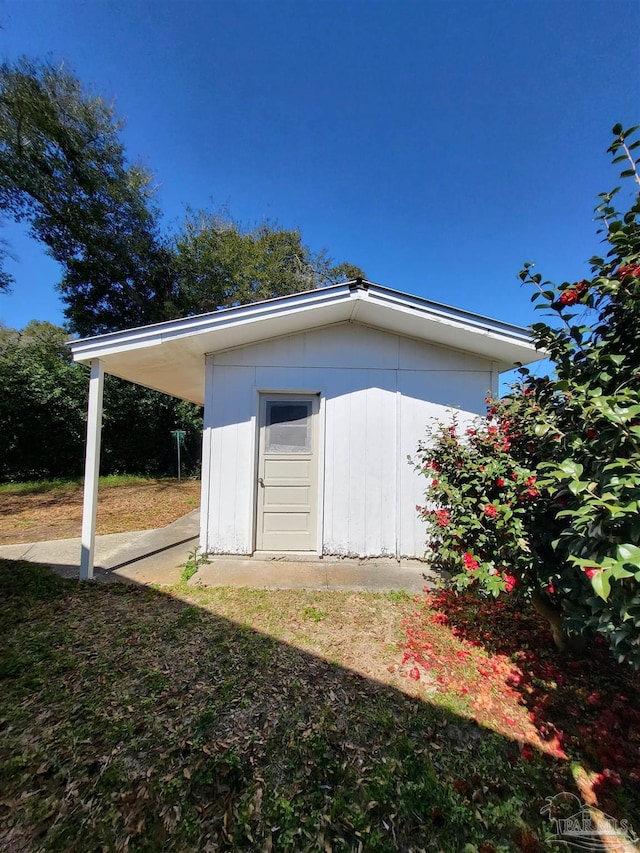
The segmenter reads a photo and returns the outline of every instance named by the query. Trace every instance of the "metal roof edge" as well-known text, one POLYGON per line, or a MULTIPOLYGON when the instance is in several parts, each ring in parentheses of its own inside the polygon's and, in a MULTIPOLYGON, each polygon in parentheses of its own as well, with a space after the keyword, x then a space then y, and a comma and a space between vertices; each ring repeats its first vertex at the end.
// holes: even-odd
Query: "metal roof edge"
POLYGON ((335 301, 342 297, 350 298, 349 282, 275 298, 222 309, 206 313, 93 336, 70 340, 65 343, 74 354, 97 345, 102 347, 111 345, 118 346, 129 341, 134 345, 151 345, 157 337, 156 343, 184 334, 209 331, 218 326, 224 327, 235 322, 244 322, 271 314, 284 313, 294 305, 299 308, 308 307, 335 301))
POLYGON ((527 341, 531 339, 531 333, 527 328, 499 320, 464 309, 458 308, 416 296, 381 285, 369 282, 368 294, 374 294, 379 293, 399 298, 399 300, 412 307, 422 311, 428 311, 433 315, 460 320, 467 325, 479 326, 483 329, 499 330, 527 341))
POLYGON ((133 348, 158 345, 165 341, 185 336, 207 332, 237 324, 241 325, 265 317, 272 317, 336 302, 356 300, 375 301, 390 307, 407 308, 425 315, 425 319, 457 322, 469 330, 502 337, 535 350, 530 332, 526 328, 402 292, 364 279, 355 280, 297 293, 183 318, 67 341, 67 345, 76 359, 89 358, 92 350, 104 351, 123 346, 133 348))

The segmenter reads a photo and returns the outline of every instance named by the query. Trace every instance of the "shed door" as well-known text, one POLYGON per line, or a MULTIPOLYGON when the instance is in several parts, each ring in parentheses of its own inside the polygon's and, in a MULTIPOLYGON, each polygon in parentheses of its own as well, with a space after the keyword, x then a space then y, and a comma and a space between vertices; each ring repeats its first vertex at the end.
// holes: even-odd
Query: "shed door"
POLYGON ((256 526, 256 549, 268 551, 316 551, 317 501, 317 419, 319 401, 317 396, 277 395, 261 395, 256 526))

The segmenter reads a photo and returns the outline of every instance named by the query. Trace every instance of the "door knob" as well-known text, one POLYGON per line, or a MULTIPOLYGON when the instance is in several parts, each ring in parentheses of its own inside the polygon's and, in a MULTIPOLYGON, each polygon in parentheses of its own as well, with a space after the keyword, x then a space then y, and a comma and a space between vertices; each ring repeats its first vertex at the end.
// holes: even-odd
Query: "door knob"
POLYGON ((262 487, 264 487, 264 479, 261 477, 259 477, 258 480, 259 485, 262 487))

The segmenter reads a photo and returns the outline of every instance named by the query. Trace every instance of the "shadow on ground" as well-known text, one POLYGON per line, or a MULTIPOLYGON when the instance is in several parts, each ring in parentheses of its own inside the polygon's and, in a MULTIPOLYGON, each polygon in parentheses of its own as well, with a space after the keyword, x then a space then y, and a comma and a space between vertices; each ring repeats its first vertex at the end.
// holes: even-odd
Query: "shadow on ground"
MULTIPOLYGON (((625 797, 625 791, 640 792, 640 672, 635 672, 626 664, 617 664, 605 643, 597 636, 579 656, 559 652, 553 643, 548 624, 531 606, 516 599, 486 600, 468 592, 457 595, 451 590, 425 597, 422 613, 417 616, 412 635, 432 619, 449 626, 457 638, 488 653, 490 665, 479 668, 479 681, 487 680, 494 690, 500 683, 504 690, 519 695, 519 703, 527 709, 529 718, 551 752, 577 760, 590 774, 590 784, 603 810, 616 814, 622 810, 635 826, 640 826, 640 800, 625 797), (514 668, 505 670, 504 661, 513 662, 514 668)), ((411 645, 419 651, 421 642, 418 638, 411 645)))
MULTIPOLYGON (((542 753, 523 762, 518 742, 485 729, 427 696, 414 697, 208 610, 180 599, 186 588, 167 593, 135 585, 83 583, 62 579, 32 564, 0 561, 0 623, 3 651, 0 668, 0 847, 7 851, 220 851, 450 851, 456 853, 544 850, 553 827, 540 812, 547 796, 575 789, 567 764, 542 753)), ((396 645, 386 649, 390 663, 399 656, 396 645)), ((400 620, 408 600, 398 598, 400 620)))

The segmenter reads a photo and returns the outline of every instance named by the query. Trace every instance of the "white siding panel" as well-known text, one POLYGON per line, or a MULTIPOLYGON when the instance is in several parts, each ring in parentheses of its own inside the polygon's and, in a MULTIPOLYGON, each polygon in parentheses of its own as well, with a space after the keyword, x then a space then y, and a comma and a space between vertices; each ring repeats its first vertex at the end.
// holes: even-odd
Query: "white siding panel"
POLYGON ((325 367, 339 370, 344 369, 396 369, 398 364, 398 337, 379 330, 350 323, 320 329, 306 334, 305 351, 306 365, 321 364, 325 367))
POLYGON ((323 371, 310 369, 303 367, 290 367, 256 366, 255 371, 255 387, 257 391, 284 391, 316 393, 319 389, 318 384, 323 382, 323 371))
POLYGON ((366 424, 365 507, 365 532, 363 552, 366 556, 396 556, 396 525, 395 520, 396 498, 397 441, 396 430, 396 373, 386 372, 387 388, 381 387, 379 370, 376 385, 367 389, 366 424))
POLYGON ((254 396, 255 369, 251 367, 228 367, 221 370, 214 364, 211 423, 211 480, 210 493, 208 550, 213 553, 236 553, 245 554, 252 552, 252 530, 255 456, 254 449, 254 396))
POLYGON ((201 469, 202 474, 201 478, 200 531, 199 546, 202 552, 209 552, 211 479, 209 475, 212 469, 212 458, 211 454, 213 434, 213 425, 212 421, 213 409, 212 404, 213 382, 213 361, 209 356, 205 361, 205 401, 203 423, 201 469))
POLYGON ((220 366, 225 365, 268 365, 281 366, 304 365, 305 337, 306 333, 302 333, 267 341, 218 353, 214 356, 216 365, 220 366))
POLYGON ((353 323, 342 323, 217 354, 209 359, 206 434, 210 462, 202 477, 210 476, 206 543, 209 550, 221 553, 248 553, 252 552, 256 470, 256 424, 259 392, 321 393, 324 417, 319 449, 323 475, 320 544, 327 555, 422 557, 424 553, 425 527, 416 514, 415 505, 422 503, 426 482, 406 461, 408 455, 414 456, 432 418, 449 419, 451 408, 459 409, 464 419, 484 410, 484 397, 491 384, 491 364, 456 350, 433 346, 353 323))
MULTIPOLYGON (((399 368, 404 369, 460 371, 465 370, 478 370, 479 357, 457 350, 435 345, 431 345, 411 338, 399 337, 399 368)), ((486 369, 490 369, 488 361, 486 369)), ((452 348, 454 343, 452 339, 452 348)))
POLYGON ((395 516, 396 488, 396 432, 395 399, 396 371, 366 370, 348 370, 335 373, 327 390, 326 414, 324 550, 327 554, 358 556, 395 555, 396 543, 395 516))
POLYGON ((304 367, 314 367, 321 366, 328 369, 363 368, 397 369, 398 363, 399 337, 382 331, 350 323, 341 323, 290 336, 227 351, 215 355, 216 365, 256 365, 289 367, 293 365, 304 367))
POLYGON ((423 557, 425 548, 425 525, 418 517, 414 506, 423 504, 427 480, 415 470, 409 462, 403 462, 408 456, 415 457, 419 442, 427 438, 427 429, 437 421, 450 422, 455 410, 462 428, 484 408, 485 385, 490 379, 490 374, 482 371, 459 373, 420 371, 401 371, 399 375, 399 389, 402 395, 399 457, 401 461, 400 478, 400 556, 423 557), (447 400, 452 401, 448 403, 434 403, 434 399, 447 400))

